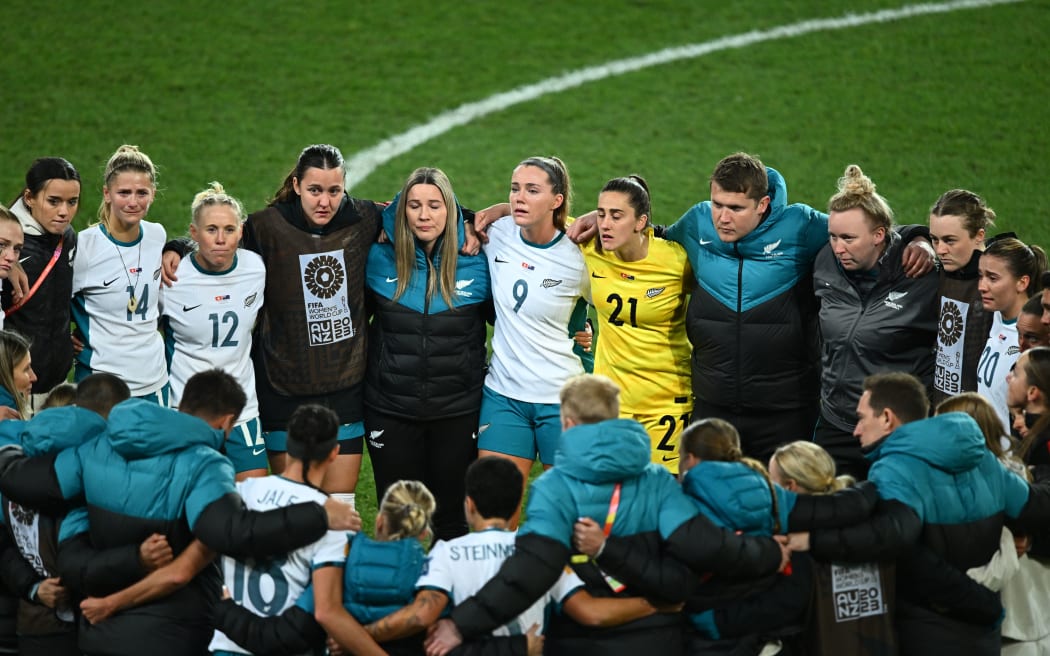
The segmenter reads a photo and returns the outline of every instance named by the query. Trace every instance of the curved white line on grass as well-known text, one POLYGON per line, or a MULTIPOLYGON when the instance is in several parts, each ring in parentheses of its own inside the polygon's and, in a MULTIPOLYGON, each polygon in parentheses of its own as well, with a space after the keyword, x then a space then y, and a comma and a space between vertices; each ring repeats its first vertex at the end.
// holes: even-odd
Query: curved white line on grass
POLYGON ((346 187, 361 182, 379 167, 400 155, 455 128, 485 116, 548 94, 564 91, 584 84, 662 64, 699 57, 722 50, 741 48, 768 41, 794 37, 816 32, 837 30, 869 24, 888 22, 926 15, 1015 3, 1025 0, 959 0, 951 2, 919 4, 861 14, 849 14, 841 17, 805 20, 797 23, 724 37, 701 43, 669 48, 648 54, 581 69, 494 95, 482 100, 465 104, 436 116, 428 122, 414 127, 355 154, 346 161, 346 187))

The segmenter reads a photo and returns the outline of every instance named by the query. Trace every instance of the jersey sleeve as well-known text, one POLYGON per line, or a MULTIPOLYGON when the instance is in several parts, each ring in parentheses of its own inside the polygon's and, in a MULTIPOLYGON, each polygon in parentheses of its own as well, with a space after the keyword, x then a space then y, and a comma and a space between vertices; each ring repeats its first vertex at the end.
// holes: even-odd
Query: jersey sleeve
POLYGON ((344 567, 347 554, 347 537, 345 532, 341 531, 329 530, 318 542, 311 563, 313 569, 329 566, 344 567))
POLYGON ((549 592, 549 600, 557 604, 563 604, 566 599, 579 590, 585 587, 583 580, 570 568, 567 566, 561 575, 549 592))
POLYGON ((428 556, 422 573, 416 584, 416 589, 434 589, 442 591, 451 599, 454 585, 454 573, 451 566, 451 552, 449 543, 445 541, 439 541, 434 546, 428 556))

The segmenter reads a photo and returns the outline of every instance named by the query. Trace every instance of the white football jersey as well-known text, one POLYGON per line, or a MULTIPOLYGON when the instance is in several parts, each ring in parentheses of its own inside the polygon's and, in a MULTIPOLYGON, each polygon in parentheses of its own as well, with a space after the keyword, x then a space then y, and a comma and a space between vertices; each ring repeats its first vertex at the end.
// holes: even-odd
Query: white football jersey
MULTIPOLYGON (((345 531, 329 531, 317 541, 281 557, 264 562, 251 560, 239 561, 227 556, 222 557, 223 581, 235 602, 259 616, 274 617, 291 607, 310 583, 313 570, 326 565, 344 566, 347 553, 347 540, 345 531)), ((259 478, 250 478, 236 484, 238 491, 249 510, 266 511, 298 503, 311 501, 323 505, 327 496, 311 486, 275 475, 259 478)), ((209 652, 224 651, 239 653, 249 653, 217 630, 209 646, 209 652)))
POLYGON ((213 368, 223 369, 239 382, 247 395, 247 403, 237 423, 248 421, 258 416, 254 369, 250 356, 252 344, 252 330, 264 299, 265 267, 259 254, 241 249, 237 253, 231 268, 223 272, 211 272, 201 269, 192 256, 183 258, 176 272, 177 280, 172 287, 161 290, 161 314, 170 378, 170 406, 177 409, 186 381, 195 374, 213 368))
POLYGON ((72 314, 86 345, 76 359, 94 372, 107 372, 122 378, 128 385, 132 396, 142 396, 160 390, 167 381, 162 338, 157 330, 162 251, 166 238, 165 229, 159 224, 142 220, 140 238, 133 242, 121 242, 112 238, 100 224, 79 232, 77 256, 74 260, 72 314))
POLYGON ((1020 356, 1016 319, 1008 322, 1003 319, 1001 313, 996 310, 988 339, 978 365, 978 392, 991 402, 1003 423, 1004 434, 1010 434, 1010 422, 1007 398, 1007 386, 1006 377, 1020 356))
MULTIPOLYGON (((416 585, 417 589, 433 589, 443 591, 454 605, 458 605, 478 592, 497 572, 506 558, 514 552, 516 532, 494 528, 472 533, 447 541, 438 541, 429 553, 426 566, 416 585)), ((578 575, 567 569, 548 592, 523 613, 507 624, 494 630, 492 636, 524 635, 534 623, 544 628, 547 604, 560 603, 583 585, 578 575)))
POLYGON ((496 321, 492 341, 492 356, 485 385, 494 391, 509 398, 532 403, 558 403, 560 387, 569 377, 584 373, 582 361, 573 352, 574 341, 569 332, 569 324, 586 312, 586 299, 590 298, 589 282, 583 256, 577 246, 561 232, 550 244, 538 245, 526 242, 512 219, 504 218, 492 224, 488 231, 489 241, 484 248, 488 262, 496 314, 496 321))

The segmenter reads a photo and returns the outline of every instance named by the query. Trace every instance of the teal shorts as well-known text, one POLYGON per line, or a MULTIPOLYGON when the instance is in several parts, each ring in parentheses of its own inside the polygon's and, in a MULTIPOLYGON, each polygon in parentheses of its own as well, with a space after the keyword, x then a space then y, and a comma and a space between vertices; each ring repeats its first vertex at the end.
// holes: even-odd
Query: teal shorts
POLYGON ((480 415, 478 441, 478 449, 533 460, 538 456, 543 465, 553 465, 557 443, 561 433, 560 404, 545 404, 520 401, 504 396, 485 386, 480 415))
POLYGON ((261 432, 259 419, 257 417, 247 421, 236 424, 233 428, 226 442, 226 453, 233 465, 236 473, 259 469, 268 470, 267 448, 265 440, 261 432))
MULTIPOLYGON (((340 450, 340 455, 352 454, 363 454, 364 422, 355 422, 353 423, 340 425, 338 431, 338 439, 340 450)), ((264 433, 265 443, 267 449, 272 452, 287 452, 287 431, 270 431, 264 433)))

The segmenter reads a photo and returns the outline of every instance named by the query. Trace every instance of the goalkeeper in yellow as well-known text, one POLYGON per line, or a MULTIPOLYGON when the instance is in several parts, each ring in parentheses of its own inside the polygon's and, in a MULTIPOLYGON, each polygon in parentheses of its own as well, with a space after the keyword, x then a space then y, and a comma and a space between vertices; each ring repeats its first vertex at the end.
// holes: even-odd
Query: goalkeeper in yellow
POLYGON ((594 373, 610 377, 621 389, 620 417, 634 418, 646 428, 651 440, 653 462, 661 464, 674 474, 678 473, 678 437, 690 421, 693 406, 690 375, 691 347, 686 334, 685 319, 687 295, 695 281, 684 248, 676 243, 654 238, 650 220, 651 209, 647 184, 641 176, 614 178, 605 184, 599 196, 597 215, 598 238, 582 247, 590 277, 592 297, 599 318, 598 343, 595 352, 594 373))

